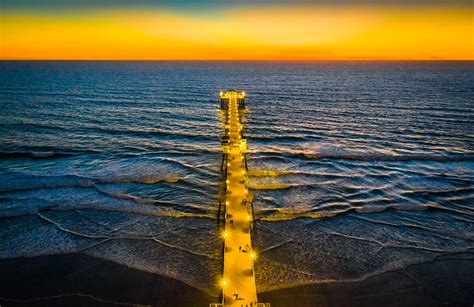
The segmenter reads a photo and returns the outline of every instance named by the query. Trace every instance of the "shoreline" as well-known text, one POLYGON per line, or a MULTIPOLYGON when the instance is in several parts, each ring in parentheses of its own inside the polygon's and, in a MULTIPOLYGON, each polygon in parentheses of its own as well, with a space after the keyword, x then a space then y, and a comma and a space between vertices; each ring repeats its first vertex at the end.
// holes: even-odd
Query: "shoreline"
MULTIPOLYGON (((82 254, 60 254, 55 255, 7 259, 0 259, 0 306, 188 306, 207 306, 211 303, 219 301, 219 297, 214 297, 173 278, 138 270, 109 261, 82 254)), ((308 306, 374 306, 471 306, 474 301, 474 263, 472 254, 466 253, 457 255, 447 255, 431 262, 412 265, 400 271, 391 271, 371 276, 359 281, 346 281, 311 284, 262 292, 258 293, 259 302, 270 302, 272 307, 295 306, 303 307, 308 306)))
POLYGON ((353 306, 365 306, 369 307, 390 306, 471 306, 474 302, 474 262, 471 254, 461 252, 460 256, 467 254, 467 258, 453 258, 449 255, 432 261, 414 264, 398 271, 389 271, 367 277, 361 280, 351 281, 337 281, 309 284, 288 288, 283 288, 258 293, 259 301, 264 302, 271 302, 271 307, 279 307, 295 305, 300 307, 321 306, 332 306, 336 307, 353 306))
POLYGON ((197 306, 207 306, 218 299, 173 278, 135 269, 109 261, 82 254, 59 254, 55 255, 6 259, 0 259, 0 303, 1 307, 10 306, 142 306, 197 306))

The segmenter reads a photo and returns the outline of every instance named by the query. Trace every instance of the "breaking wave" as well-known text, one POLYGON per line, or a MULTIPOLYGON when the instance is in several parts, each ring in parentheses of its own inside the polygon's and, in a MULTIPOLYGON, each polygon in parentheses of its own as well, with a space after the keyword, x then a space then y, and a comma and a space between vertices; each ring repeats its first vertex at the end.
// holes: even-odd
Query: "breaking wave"
MULTIPOLYGON (((334 209, 304 208, 260 208, 256 209, 256 219, 266 221, 286 221, 304 218, 316 219, 329 218, 345 214, 354 213, 358 214, 379 213, 387 211, 436 211, 457 213, 472 218, 474 217, 474 213, 467 211, 462 211, 455 209, 447 208, 437 205, 427 205, 405 204, 395 204, 383 206, 375 206, 357 207, 351 206, 350 202, 345 206, 338 206, 334 209)), ((465 221, 474 222, 474 220, 467 220, 465 221)))
POLYGON ((291 184, 281 183, 256 183, 250 182, 249 187, 249 189, 254 190, 275 190, 288 189, 292 187, 292 185, 291 184))
POLYGON ((346 160, 361 161, 377 161, 400 162, 421 161, 444 162, 470 162, 474 161, 474 155, 456 155, 446 156, 424 155, 398 155, 376 154, 342 154, 320 153, 302 153, 301 155, 307 158, 314 159, 346 160))
POLYGON ((291 173, 290 171, 285 170, 281 170, 261 169, 250 169, 248 170, 248 174, 249 176, 258 177, 275 177, 287 175, 291 173))
POLYGON ((64 152, 0 152, 0 159, 8 159, 21 158, 42 159, 49 159, 65 157, 71 157, 76 155, 76 154, 69 152, 68 153, 64 152))
POLYGON ((31 176, 28 178, 16 179, 0 182, 0 193, 31 190, 38 189, 47 189, 71 187, 82 187, 86 188, 88 187, 97 188, 97 184, 129 183, 152 184, 156 184, 161 182, 172 183, 177 183, 184 178, 176 174, 171 174, 163 176, 143 176, 121 177, 107 178, 103 179, 99 178, 88 178, 75 175, 55 176, 31 176))

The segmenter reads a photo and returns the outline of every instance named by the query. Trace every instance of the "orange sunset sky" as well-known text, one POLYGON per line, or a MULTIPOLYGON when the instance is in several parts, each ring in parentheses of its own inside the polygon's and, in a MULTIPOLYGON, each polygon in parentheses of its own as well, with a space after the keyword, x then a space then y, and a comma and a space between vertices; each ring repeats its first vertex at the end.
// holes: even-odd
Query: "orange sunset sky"
POLYGON ((336 2, 260 1, 252 2, 226 1, 188 1, 183 5, 177 5, 170 1, 159 4, 148 2, 107 1, 103 3, 88 1, 86 5, 77 5, 75 1, 15 1, 3 0, 0 13, 0 59, 165 59, 252 60, 353 60, 362 59, 387 60, 474 59, 474 8, 471 2, 440 1, 432 3, 428 1, 416 2, 386 2, 382 5, 377 2, 336 2))

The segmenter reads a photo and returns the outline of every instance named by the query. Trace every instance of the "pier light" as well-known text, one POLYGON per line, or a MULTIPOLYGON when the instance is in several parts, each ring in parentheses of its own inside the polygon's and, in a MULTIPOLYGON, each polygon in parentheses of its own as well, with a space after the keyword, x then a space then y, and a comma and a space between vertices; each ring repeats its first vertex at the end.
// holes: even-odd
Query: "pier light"
POLYGON ((248 190, 246 189, 244 191, 246 195, 248 192, 248 190))
POLYGON ((225 201, 227 202, 224 204, 229 205, 229 201, 225 201))
POLYGON ((222 98, 223 94, 223 91, 220 91, 220 95, 222 98))
POLYGON ((254 273, 254 263, 256 256, 257 255, 253 252, 250 253, 251 263, 251 272, 253 276, 254 273))
POLYGON ((244 91, 242 91, 242 95, 245 96, 246 95, 244 91))
POLYGON ((227 166, 230 166, 230 163, 227 163, 227 166))
POLYGON ((226 232, 224 232, 224 238, 227 238, 228 237, 228 233, 226 232))
POLYGON ((227 284, 227 281, 225 280, 222 281, 222 285, 224 288, 227 284))
POLYGON ((246 175, 244 174, 246 173, 245 170, 242 170, 242 174, 246 175))

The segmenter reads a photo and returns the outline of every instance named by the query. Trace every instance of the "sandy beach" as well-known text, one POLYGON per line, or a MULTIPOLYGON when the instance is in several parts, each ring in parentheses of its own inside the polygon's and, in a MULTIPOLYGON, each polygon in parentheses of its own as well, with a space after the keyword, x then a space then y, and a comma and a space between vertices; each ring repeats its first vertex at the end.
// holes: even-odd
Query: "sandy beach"
MULTIPOLYGON (((80 254, 68 254, 25 258, 0 260, 0 271, 5 272, 0 277, 0 302, 2 306, 135 306, 141 305, 158 306, 207 306, 218 299, 174 279, 133 269, 111 262, 80 254)), ((442 258, 433 262, 410 266, 402 271, 384 273, 361 281, 316 284, 259 293, 259 301, 270 302, 272 307, 295 306, 452 306, 470 306, 474 299, 474 262, 469 254, 442 258)))
POLYGON ((28 258, 6 259, 0 260, 0 271, 4 274, 0 274, 0 306, 132 306, 142 305, 159 306, 207 306, 218 299, 210 296, 175 279, 129 268, 122 265, 81 254, 66 254, 62 255, 43 256, 28 258))
POLYGON ((394 306, 471 306, 474 301, 474 262, 471 255, 465 254, 460 254, 456 256, 443 257, 432 262, 412 265, 403 270, 392 272, 386 272, 382 274, 369 277, 361 281, 327 283, 307 285, 298 287, 260 293, 259 300, 272 302, 272 307, 295 306, 366 306, 394 306))

